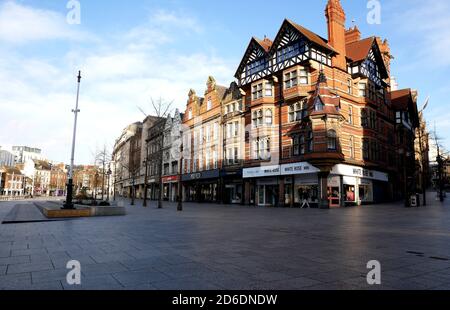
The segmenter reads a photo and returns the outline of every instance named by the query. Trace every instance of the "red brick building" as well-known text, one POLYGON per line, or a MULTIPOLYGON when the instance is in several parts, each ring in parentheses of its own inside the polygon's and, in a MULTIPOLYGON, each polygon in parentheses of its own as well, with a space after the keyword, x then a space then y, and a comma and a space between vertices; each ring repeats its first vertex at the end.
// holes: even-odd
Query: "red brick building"
POLYGON ((277 35, 273 40, 252 38, 235 76, 244 95, 246 133, 245 140, 245 161, 243 175, 245 182, 245 203, 266 206, 300 206, 306 201, 310 204, 325 208, 329 207, 388 201, 412 191, 414 184, 408 184, 409 173, 408 156, 408 150, 414 147, 414 132, 417 125, 417 108, 409 89, 391 93, 390 86, 390 62, 392 57, 387 41, 376 37, 362 38, 357 27, 345 29, 345 14, 339 0, 329 0, 325 12, 328 28, 328 39, 322 38, 311 31, 289 20, 284 21, 277 35), (394 190, 393 184, 406 184, 400 191, 397 185, 394 190), (403 120, 399 122, 399 113, 403 120))

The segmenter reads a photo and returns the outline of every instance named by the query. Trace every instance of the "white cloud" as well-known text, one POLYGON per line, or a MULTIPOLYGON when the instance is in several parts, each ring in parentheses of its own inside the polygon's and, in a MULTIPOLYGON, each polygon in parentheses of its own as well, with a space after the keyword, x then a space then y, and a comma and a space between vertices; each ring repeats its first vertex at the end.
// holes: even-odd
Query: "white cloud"
POLYGON ((398 3, 402 10, 399 14, 394 15, 396 25, 395 29, 410 38, 411 42, 415 42, 415 47, 419 53, 419 61, 427 62, 427 66, 433 65, 433 67, 440 66, 450 66, 450 54, 446 52, 450 49, 450 20, 445 12, 450 12, 450 2, 447 0, 435 0, 426 2, 420 1, 411 1, 407 6, 402 0, 398 3))
POLYGON ((16 44, 21 44, 34 41, 59 39, 72 40, 78 40, 93 39, 90 35, 78 29, 79 27, 69 25, 66 21, 66 17, 62 14, 53 11, 37 9, 19 4, 13 1, 8 1, 0 4, 0 41, 16 44))
MULTIPOLYGON (((197 89, 199 94, 203 93, 208 75, 214 75, 219 83, 227 84, 231 81, 234 68, 227 61, 216 56, 211 52, 203 52, 177 49, 178 40, 188 38, 193 33, 192 44, 197 44, 202 40, 201 29, 194 17, 183 16, 179 13, 160 11, 140 25, 122 33, 115 33, 101 41, 97 41, 88 48, 82 47, 73 47, 56 63, 50 60, 38 58, 27 59, 14 54, 0 54, 0 114, 0 145, 8 145, 23 144, 42 148, 45 154, 51 159, 67 162, 70 154, 73 114, 69 112, 74 108, 77 70, 82 69, 81 93, 76 162, 81 163, 92 163, 93 151, 106 142, 110 147, 128 124, 144 119, 137 106, 151 114, 150 97, 161 97, 174 101, 175 106, 184 111, 189 88, 197 89)), ((13 4, 20 11, 29 9, 32 16, 42 16, 42 11, 13 4)), ((46 11, 44 20, 53 19, 54 13, 46 11)))

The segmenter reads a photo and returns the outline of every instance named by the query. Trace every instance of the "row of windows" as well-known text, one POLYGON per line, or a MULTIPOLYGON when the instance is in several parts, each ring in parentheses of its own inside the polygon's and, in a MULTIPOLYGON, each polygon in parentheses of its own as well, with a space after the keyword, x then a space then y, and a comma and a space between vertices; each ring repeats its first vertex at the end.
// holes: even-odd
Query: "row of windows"
POLYGON ((313 148, 314 143, 313 140, 313 135, 312 131, 307 131, 309 132, 297 135, 294 135, 292 139, 293 146, 292 150, 293 154, 293 156, 297 156, 306 154, 306 151, 310 153, 314 151, 313 148))
POLYGON ((372 130, 377 130, 378 128, 377 116, 376 111, 371 110, 367 109, 362 109, 361 112, 361 126, 365 128, 374 129, 372 130))
POLYGON ((264 97, 272 97, 273 95, 273 85, 272 83, 268 81, 263 81, 265 82, 262 82, 253 86, 252 89, 252 98, 253 100, 257 100, 264 97))
MULTIPOLYGON (((193 171, 191 172, 196 172, 205 170, 216 169, 218 168, 218 159, 217 152, 218 151, 214 150, 211 152, 207 152, 206 151, 204 159, 201 153, 197 157, 193 159, 193 171)), ((187 173, 190 173, 190 160, 187 160, 186 164, 185 168, 186 166, 187 173)))
POLYGON ((228 114, 236 112, 242 112, 243 110, 242 100, 232 103, 228 104, 225 107, 225 114, 228 114))
POLYGON ((259 137, 253 141, 253 159, 258 160, 270 160, 271 158, 271 140, 268 136, 263 138, 259 137))
POLYGON ((272 126, 273 124, 273 113, 271 109, 266 109, 264 113, 262 108, 261 110, 255 111, 252 114, 252 120, 253 128, 257 128, 261 127, 265 125, 268 126, 272 126), (265 117, 265 122, 264 120, 265 117))
POLYGON ((233 147, 235 148, 228 148, 226 152, 225 153, 225 159, 226 163, 230 165, 238 163, 240 158, 239 157, 239 148, 237 147, 233 147))
POLYGON ((307 117, 308 115, 308 108, 306 99, 301 101, 296 103, 289 106, 289 122, 293 122, 300 121, 307 117))
POLYGON ((285 89, 289 89, 299 85, 297 84, 306 85, 308 84, 308 74, 307 70, 303 69, 299 69, 301 70, 296 70, 286 73, 284 77, 285 89))
POLYGON ((227 139, 231 139, 233 137, 238 137, 239 135, 240 125, 239 121, 234 121, 236 122, 233 122, 226 124, 226 135, 227 139))

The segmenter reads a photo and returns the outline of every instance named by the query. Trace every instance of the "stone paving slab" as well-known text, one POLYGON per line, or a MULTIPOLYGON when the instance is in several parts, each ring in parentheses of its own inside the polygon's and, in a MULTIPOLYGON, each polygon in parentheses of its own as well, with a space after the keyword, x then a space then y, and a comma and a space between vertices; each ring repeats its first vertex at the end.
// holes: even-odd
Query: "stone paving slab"
POLYGON ((22 223, 33 222, 46 222, 52 220, 47 219, 37 207, 32 204, 18 204, 3 218, 2 224, 22 223))
MULTIPOLYGON (((66 222, 35 222, 19 224, 0 225, 0 289, 44 290, 49 289, 112 289, 116 290, 141 289, 286 289, 368 290, 417 289, 450 289, 450 203, 443 205, 431 204, 428 208, 406 209, 398 204, 327 210, 258 208, 249 207, 185 204, 184 212, 176 212, 176 204, 165 204, 162 210, 141 207, 141 201, 134 207, 127 205, 127 217, 89 218, 66 222), (64 267, 71 258, 81 262, 82 283, 80 287, 68 285, 65 280, 68 271, 64 267), (367 262, 373 259, 379 260, 382 266, 382 286, 369 286, 366 281, 367 262)), ((17 203, 0 203, 0 216, 6 215, 17 203)))

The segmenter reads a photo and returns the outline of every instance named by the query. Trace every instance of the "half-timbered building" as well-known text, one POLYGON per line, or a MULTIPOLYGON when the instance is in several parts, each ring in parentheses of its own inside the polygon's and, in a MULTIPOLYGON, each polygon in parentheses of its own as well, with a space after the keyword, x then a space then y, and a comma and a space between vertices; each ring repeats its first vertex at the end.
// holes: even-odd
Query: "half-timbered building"
MULTIPOLYGON (((325 11, 328 27, 328 40, 289 20, 285 20, 274 40, 252 38, 235 75, 243 96, 245 123, 245 151, 243 176, 245 183, 245 203, 266 206, 318 206, 324 208, 386 201, 393 198, 393 185, 399 175, 398 167, 399 155, 394 142, 397 127, 395 117, 396 109, 391 101, 390 86, 390 62, 392 58, 387 41, 376 37, 361 39, 361 34, 356 26, 349 29, 344 28, 346 17, 339 0, 329 0, 325 11)), ((408 113, 417 113, 409 108, 408 113)))

